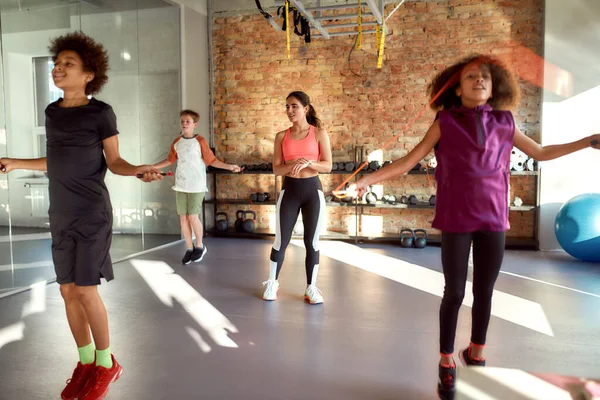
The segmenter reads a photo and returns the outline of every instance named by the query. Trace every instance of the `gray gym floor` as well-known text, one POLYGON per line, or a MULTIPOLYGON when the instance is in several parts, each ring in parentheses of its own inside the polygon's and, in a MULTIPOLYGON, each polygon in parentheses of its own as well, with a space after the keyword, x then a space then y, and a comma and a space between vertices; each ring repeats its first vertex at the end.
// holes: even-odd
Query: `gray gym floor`
MULTIPOLYGON (((123 377, 113 385, 107 399, 382 399, 436 399, 438 349, 438 314, 441 291, 440 248, 402 249, 392 245, 356 245, 323 240, 318 285, 325 297, 325 305, 310 306, 302 301, 305 286, 304 251, 300 242, 289 246, 282 275, 278 302, 262 302, 262 281, 267 278, 270 240, 207 238, 208 253, 201 263, 182 267, 179 263, 185 247, 181 242, 115 265, 116 281, 100 286, 109 314, 113 350, 124 369, 123 377)), ((528 371, 592 377, 600 375, 600 266, 578 262, 560 253, 508 251, 497 285, 486 353, 489 366, 524 369, 528 371)), ((0 399, 8 400, 57 398, 77 361, 77 353, 67 325, 57 285, 52 284, 0 300, 0 399)), ((470 307, 462 306, 457 335, 457 350, 468 343, 470 334, 470 307)))

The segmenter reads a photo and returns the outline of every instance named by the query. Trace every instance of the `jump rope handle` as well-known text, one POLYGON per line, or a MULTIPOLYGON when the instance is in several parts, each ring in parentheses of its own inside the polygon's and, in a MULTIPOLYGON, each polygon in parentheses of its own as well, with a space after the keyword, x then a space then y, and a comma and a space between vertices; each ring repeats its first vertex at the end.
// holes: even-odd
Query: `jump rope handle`
MULTIPOLYGON (((173 174, 170 172, 161 172, 160 175, 165 176, 169 176, 173 174)), ((137 174, 136 177, 138 178, 142 178, 143 176, 143 174, 137 174)))

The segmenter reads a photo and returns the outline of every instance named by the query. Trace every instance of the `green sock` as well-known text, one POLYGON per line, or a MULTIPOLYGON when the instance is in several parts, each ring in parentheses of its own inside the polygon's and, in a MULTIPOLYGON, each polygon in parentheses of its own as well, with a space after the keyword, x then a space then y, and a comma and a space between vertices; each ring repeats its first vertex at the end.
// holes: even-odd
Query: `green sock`
POLYGON ((83 347, 79 347, 78 350, 80 360, 81 364, 90 364, 94 362, 94 347, 93 343, 91 343, 83 347))
POLYGON ((100 366, 104 367, 108 369, 112 368, 113 364, 110 350, 110 346, 109 348, 102 350, 96 350, 96 366, 100 366))

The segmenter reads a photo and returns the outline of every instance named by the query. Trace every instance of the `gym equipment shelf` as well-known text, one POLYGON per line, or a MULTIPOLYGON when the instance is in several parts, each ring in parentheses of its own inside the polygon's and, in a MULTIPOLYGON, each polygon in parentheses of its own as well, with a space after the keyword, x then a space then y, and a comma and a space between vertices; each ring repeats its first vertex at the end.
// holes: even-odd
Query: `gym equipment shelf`
MULTIPOLYGON (((213 229, 206 230, 207 232, 215 236, 224 237, 247 238, 260 237, 265 238, 270 237, 274 237, 276 234, 268 229, 260 229, 256 229, 254 233, 238 232, 233 229, 230 229, 226 232, 220 232, 213 229)), ((326 240, 347 240, 354 239, 354 236, 347 232, 343 232, 331 231, 327 230, 325 233, 321 234, 320 238, 326 240)), ((297 234, 292 234, 292 239, 299 239, 304 236, 297 234)))
MULTIPOLYGON (((242 175, 246 174, 261 175, 273 175, 273 171, 245 171, 241 173, 235 173, 230 171, 220 170, 208 170, 206 173, 216 175, 242 175)), ((510 176, 535 176, 539 175, 539 171, 510 171, 510 176)), ((421 170, 412 170, 407 173, 407 175, 421 175, 434 174, 435 170, 431 169, 429 171, 421 170)), ((321 175, 348 175, 353 173, 354 171, 332 171, 328 173, 324 173, 321 175)), ((361 175, 373 173, 373 171, 366 171, 362 170, 356 175, 361 175)))
MULTIPOLYGON (((361 231, 359 222, 364 210, 369 208, 390 209, 435 209, 435 207, 426 202, 420 202, 415 205, 409 204, 389 204, 379 201, 373 205, 363 202, 330 202, 325 203, 327 207, 344 207, 356 209, 354 214, 356 230, 352 232, 340 232, 328 231, 320 237, 325 240, 348 240, 356 243, 368 241, 373 242, 399 242, 399 233, 381 233, 373 234, 361 231)), ((278 187, 277 180, 282 177, 274 176, 272 171, 245 171, 240 174, 218 169, 210 169, 206 172, 212 176, 212 197, 215 197, 217 190, 217 175, 272 175, 275 179, 275 191, 274 196, 271 200, 263 202, 254 202, 249 199, 208 199, 204 201, 202 211, 202 219, 206 221, 205 205, 211 205, 213 209, 213 215, 217 213, 217 205, 241 205, 264 206, 275 206, 278 195, 278 187)), ((536 220, 534 224, 534 237, 522 237, 506 236, 506 248, 532 249, 537 250, 539 246, 537 226, 539 215, 538 205, 509 206, 510 212, 534 212, 536 220)), ((221 237, 266 238, 272 237, 276 234, 267 229, 256 229, 254 233, 237 232, 231 228, 226 232, 218 232, 213 228, 207 228, 204 233, 221 237)), ((510 171, 510 176, 534 176, 536 180, 536 202, 539 202, 539 170, 533 171, 510 171)), ((361 166, 365 154, 361 145, 354 148, 355 165, 361 166)), ((435 169, 427 170, 411 170, 406 175, 434 175, 435 169)), ((428 244, 439 244, 441 240, 441 235, 429 235, 428 244)), ((355 171, 330 171, 331 175, 351 175, 355 171)), ((363 170, 355 174, 358 176, 372 173, 373 171, 363 170)), ((292 238, 301 238, 301 235, 294 234, 292 238)))

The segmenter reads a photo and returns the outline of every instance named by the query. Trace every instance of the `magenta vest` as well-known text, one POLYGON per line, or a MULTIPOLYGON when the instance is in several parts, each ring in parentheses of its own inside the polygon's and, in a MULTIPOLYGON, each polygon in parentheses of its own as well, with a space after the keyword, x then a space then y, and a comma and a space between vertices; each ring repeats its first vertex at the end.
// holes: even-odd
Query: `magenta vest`
POLYGON ((513 117, 510 111, 493 110, 488 104, 471 109, 462 106, 438 112, 441 134, 435 153, 438 165, 434 174, 437 182, 436 211, 432 226, 437 229, 448 232, 472 232, 480 230, 493 231, 505 231, 510 229, 508 218, 509 207, 508 190, 510 174, 510 158, 515 130, 513 117))

